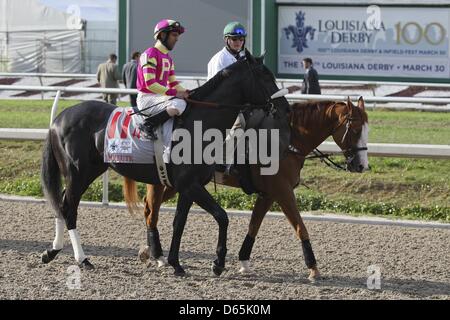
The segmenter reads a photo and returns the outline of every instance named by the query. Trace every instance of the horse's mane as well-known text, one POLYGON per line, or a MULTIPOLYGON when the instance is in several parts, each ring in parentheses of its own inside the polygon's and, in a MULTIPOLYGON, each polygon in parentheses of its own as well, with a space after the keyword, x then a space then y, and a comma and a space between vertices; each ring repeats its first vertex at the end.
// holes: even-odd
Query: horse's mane
POLYGON ((191 99, 197 100, 201 100, 202 99, 217 88, 222 81, 224 80, 225 76, 224 70, 223 70, 219 72, 218 72, 215 76, 199 87, 198 87, 192 91, 194 92, 191 94, 191 99))
POLYGON ((201 100, 213 91, 216 90, 219 85, 225 78, 229 77, 232 72, 237 68, 237 66, 242 64, 241 59, 226 68, 218 72, 215 76, 199 87, 193 90, 193 92, 191 95, 191 99, 196 100, 201 100))
MULTIPOLYGON (((341 104, 346 104, 343 102, 330 101, 309 101, 301 103, 296 103, 292 105, 292 110, 290 122, 296 124, 294 125, 305 127, 330 117, 334 107, 341 104)), ((364 122, 368 122, 368 116, 366 112, 357 107, 353 108, 353 112, 359 112, 360 117, 362 118, 364 122)))
POLYGON ((292 104, 291 123, 297 124, 295 125, 304 127, 312 124, 317 123, 322 120, 326 117, 329 116, 335 104, 335 101, 309 101, 305 102, 292 104))

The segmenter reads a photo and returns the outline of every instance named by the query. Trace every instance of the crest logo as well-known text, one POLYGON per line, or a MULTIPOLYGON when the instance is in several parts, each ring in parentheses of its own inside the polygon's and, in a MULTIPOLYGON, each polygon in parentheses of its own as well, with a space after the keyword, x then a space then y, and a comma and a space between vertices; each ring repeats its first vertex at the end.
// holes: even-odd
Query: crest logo
POLYGON ((302 53, 304 48, 308 48, 308 34, 310 39, 310 40, 314 40, 314 34, 316 30, 311 26, 305 26, 305 13, 299 11, 296 15, 296 26, 291 25, 283 29, 284 32, 287 39, 291 39, 291 35, 293 41, 292 48, 296 48, 297 52, 302 53))

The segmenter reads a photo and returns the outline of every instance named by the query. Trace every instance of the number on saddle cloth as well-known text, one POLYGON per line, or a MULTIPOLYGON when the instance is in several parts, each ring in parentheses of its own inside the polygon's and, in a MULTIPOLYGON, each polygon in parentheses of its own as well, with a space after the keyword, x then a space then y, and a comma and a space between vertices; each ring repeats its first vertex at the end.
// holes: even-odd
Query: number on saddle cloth
MULTIPOLYGON (((134 163, 147 164, 154 163, 155 150, 153 142, 143 137, 139 127, 144 119, 142 116, 138 115, 133 116, 134 109, 130 108, 117 108, 111 113, 106 130, 104 145, 104 159, 105 163, 134 163)), ((164 145, 167 145, 166 140, 170 139, 164 139, 164 145)))

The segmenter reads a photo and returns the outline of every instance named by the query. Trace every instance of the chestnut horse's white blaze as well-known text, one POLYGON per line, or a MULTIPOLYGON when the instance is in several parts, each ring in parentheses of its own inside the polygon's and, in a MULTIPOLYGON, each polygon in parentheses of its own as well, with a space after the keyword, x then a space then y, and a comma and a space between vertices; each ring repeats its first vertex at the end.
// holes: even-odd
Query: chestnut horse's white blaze
MULTIPOLYGON (((367 148, 368 139, 369 133, 369 127, 367 122, 365 122, 362 127, 361 135, 357 143, 357 148, 367 148)), ((363 172, 364 171, 369 169, 368 150, 360 150, 359 153, 359 158, 360 164, 363 168, 363 172)))

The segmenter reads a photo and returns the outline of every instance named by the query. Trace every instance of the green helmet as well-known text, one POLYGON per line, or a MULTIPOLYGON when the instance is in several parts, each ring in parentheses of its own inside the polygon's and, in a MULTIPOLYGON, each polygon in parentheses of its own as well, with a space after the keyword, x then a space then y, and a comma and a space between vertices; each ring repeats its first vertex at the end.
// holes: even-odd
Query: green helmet
POLYGON ((233 36, 239 36, 246 37, 247 35, 246 29, 245 28, 241 23, 237 22, 230 22, 225 26, 224 31, 223 33, 224 37, 233 36))

